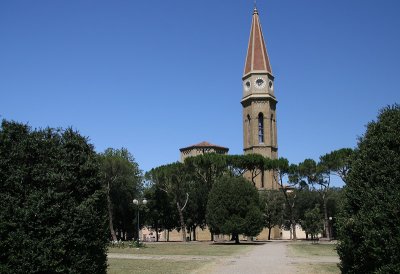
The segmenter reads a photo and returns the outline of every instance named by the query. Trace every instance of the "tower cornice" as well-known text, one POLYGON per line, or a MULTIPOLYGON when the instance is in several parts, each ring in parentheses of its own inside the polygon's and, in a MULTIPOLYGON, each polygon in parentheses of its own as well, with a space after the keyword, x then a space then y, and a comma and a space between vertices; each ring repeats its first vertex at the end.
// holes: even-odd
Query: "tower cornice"
POLYGON ((278 102, 275 96, 273 96, 269 94, 260 94, 254 93, 244 97, 241 101, 242 106, 244 104, 248 101, 266 101, 268 100, 273 101, 276 103, 278 102))
POLYGON ((264 70, 258 70, 260 71, 254 70, 256 71, 252 71, 244 75, 243 74, 242 80, 244 80, 252 76, 253 75, 268 75, 271 80, 274 80, 275 77, 269 72, 264 70))

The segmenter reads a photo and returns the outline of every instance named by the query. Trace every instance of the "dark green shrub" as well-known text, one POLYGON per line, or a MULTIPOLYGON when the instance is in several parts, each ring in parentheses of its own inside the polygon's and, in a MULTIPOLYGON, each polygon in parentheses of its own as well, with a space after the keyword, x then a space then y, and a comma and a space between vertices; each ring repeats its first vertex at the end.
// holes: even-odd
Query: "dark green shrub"
POLYGON ((339 240, 338 251, 341 261, 340 267, 343 273, 400 273, 400 147, 400 105, 384 108, 380 113, 377 122, 372 122, 368 124, 366 133, 360 140, 353 159, 347 183, 344 192, 345 199, 343 209, 343 214, 339 220, 339 240))
POLYGON ((3 121, 0 130, 0 273, 106 273, 107 222, 105 194, 101 189, 99 177, 99 164, 92 145, 88 144, 86 139, 70 129, 64 131, 49 129, 32 131, 28 126, 12 122, 3 121))

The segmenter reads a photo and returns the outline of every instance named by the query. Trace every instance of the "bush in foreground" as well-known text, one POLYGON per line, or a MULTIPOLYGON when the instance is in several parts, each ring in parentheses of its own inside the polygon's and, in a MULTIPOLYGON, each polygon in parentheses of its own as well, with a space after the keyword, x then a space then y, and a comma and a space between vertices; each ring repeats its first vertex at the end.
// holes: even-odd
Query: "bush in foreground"
POLYGON ((339 220, 339 240, 338 251, 341 261, 340 267, 343 273, 400 273, 400 213, 399 209, 400 199, 400 105, 384 108, 380 113, 377 122, 372 122, 368 124, 366 133, 360 140, 354 156, 344 193, 345 197, 343 216, 339 220))
POLYGON ((70 129, 64 131, 49 129, 32 131, 28 126, 12 122, 3 121, 0 130, 0 273, 106 273, 107 220, 105 196, 98 177, 99 166, 96 154, 86 139, 70 129))

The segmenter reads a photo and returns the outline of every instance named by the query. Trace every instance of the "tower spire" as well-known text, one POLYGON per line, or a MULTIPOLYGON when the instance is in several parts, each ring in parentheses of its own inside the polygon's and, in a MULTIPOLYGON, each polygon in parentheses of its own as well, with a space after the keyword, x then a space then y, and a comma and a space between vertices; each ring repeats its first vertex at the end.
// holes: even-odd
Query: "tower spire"
POLYGON ((258 11, 256 6, 256 2, 254 2, 254 6, 250 36, 248 46, 243 77, 250 73, 268 73, 272 75, 272 71, 264 39, 260 22, 259 17, 258 11))

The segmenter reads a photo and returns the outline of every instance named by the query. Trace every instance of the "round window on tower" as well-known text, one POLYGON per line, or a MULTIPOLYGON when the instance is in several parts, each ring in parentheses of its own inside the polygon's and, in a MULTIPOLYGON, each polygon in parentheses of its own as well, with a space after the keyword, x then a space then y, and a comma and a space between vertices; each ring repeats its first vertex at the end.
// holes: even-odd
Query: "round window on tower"
POLYGON ((260 77, 255 80, 255 84, 257 88, 261 88, 265 87, 266 84, 264 80, 260 77))
POLYGON ((250 90, 251 85, 250 81, 246 81, 244 85, 244 87, 246 91, 250 90))
POLYGON ((269 81, 269 88, 272 92, 273 88, 273 82, 271 81, 269 81))

